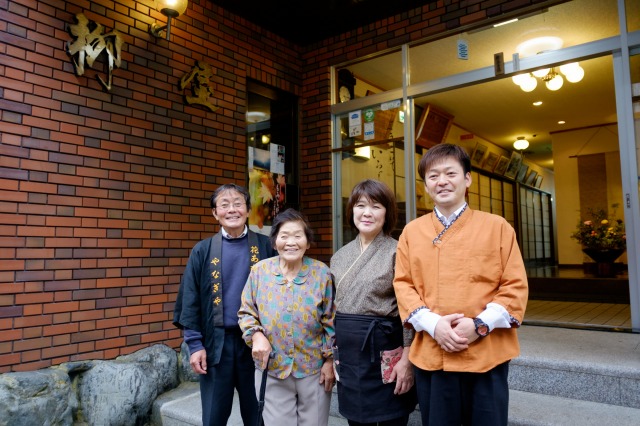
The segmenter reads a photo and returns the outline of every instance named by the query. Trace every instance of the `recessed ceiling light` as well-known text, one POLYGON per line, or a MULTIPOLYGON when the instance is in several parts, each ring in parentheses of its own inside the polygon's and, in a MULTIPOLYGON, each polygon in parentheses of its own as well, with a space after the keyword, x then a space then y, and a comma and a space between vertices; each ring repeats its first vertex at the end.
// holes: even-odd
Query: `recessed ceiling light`
POLYGON ((559 122, 558 120, 558 124, 565 124, 565 121, 564 120, 560 120, 559 122))
POLYGON ((535 106, 539 106, 542 105, 543 102, 541 101, 535 101, 537 102, 533 102, 534 107, 535 106))

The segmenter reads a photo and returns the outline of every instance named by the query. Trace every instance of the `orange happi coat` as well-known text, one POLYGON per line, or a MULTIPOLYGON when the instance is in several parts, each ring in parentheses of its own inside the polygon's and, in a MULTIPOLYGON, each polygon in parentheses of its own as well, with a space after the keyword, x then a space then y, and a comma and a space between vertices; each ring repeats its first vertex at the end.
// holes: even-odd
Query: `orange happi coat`
MULTIPOLYGON (((481 313, 490 302, 501 304, 518 323, 522 322, 528 296, 528 285, 523 261, 512 226, 503 217, 467 208, 444 234, 440 243, 434 244, 433 240, 444 227, 433 212, 411 222, 405 227, 399 240, 394 283, 401 319, 406 320, 410 313, 423 305, 440 315, 459 313, 472 318, 481 313)), ((508 329, 496 328, 487 337, 478 339, 465 350, 457 353, 446 353, 427 332, 416 333, 410 352, 410 360, 416 367, 429 371, 441 370, 467 372, 484 372, 519 355, 519 346, 515 327, 508 329)))

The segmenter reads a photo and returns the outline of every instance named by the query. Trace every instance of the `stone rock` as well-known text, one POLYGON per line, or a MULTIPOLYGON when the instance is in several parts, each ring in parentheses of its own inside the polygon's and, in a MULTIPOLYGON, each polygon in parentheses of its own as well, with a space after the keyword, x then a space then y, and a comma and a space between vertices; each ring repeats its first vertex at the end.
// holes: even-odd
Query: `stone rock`
POLYGON ((126 426, 143 424, 148 420, 152 404, 158 394, 159 381, 157 372, 152 364, 147 362, 140 362, 96 361, 93 368, 81 374, 78 379, 78 391, 79 405, 78 420, 86 422, 90 425, 111 426, 126 426))
POLYGON ((189 362, 190 354, 187 344, 183 341, 180 349, 178 367, 178 371, 180 382, 199 382, 199 375, 193 371, 191 367, 189 362))
POLYGON ((178 357, 175 351, 167 346, 162 344, 158 344, 143 349, 131 354, 123 356, 117 358, 116 361, 121 362, 143 362, 151 364, 156 374, 155 378, 157 385, 157 395, 161 394, 168 390, 173 389, 179 385, 178 364, 178 357))
POLYGON ((51 368, 30 372, 7 373, 0 375, 0 425, 4 426, 41 425, 73 425, 73 413, 77 408, 77 401, 76 396, 72 389, 68 375, 62 370, 51 368))

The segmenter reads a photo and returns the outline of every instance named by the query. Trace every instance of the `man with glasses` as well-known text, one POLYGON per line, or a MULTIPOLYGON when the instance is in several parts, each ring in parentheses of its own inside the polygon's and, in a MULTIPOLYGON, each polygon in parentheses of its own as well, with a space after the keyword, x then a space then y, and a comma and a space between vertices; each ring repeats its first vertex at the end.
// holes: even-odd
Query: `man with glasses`
POLYGON ((254 384, 255 369, 250 348, 244 343, 238 323, 237 313, 241 302, 241 294, 247 279, 251 265, 277 254, 270 244, 269 237, 251 232, 246 224, 250 207, 250 196, 245 188, 234 184, 225 184, 217 189, 210 198, 212 213, 221 226, 219 233, 196 244, 192 250, 182 278, 174 313, 174 325, 184 330, 184 339, 189 348, 191 366, 194 372, 200 375, 200 383, 203 426, 226 425, 232 409, 234 388, 238 391, 241 415, 245 425, 254 425, 257 418, 257 403, 254 384))

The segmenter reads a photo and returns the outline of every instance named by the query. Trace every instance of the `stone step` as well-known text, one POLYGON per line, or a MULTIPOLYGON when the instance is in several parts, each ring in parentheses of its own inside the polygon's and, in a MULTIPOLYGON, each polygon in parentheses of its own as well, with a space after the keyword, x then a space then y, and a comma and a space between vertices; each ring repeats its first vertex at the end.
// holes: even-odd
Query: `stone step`
MULTIPOLYGON (((640 418, 640 409, 553 396, 510 390, 509 425, 518 426, 599 426, 608 424, 619 426, 628 426, 637 425, 640 418)), ((156 426, 201 426, 201 413, 199 392, 197 384, 184 384, 175 390, 162 395, 154 404, 152 422, 156 426)), ((243 426, 240 416, 236 397, 234 401, 234 405, 228 426, 243 426)), ((347 426, 347 421, 338 414, 333 406, 328 426, 347 426)), ((410 417, 409 426, 421 426, 420 414, 417 409, 410 417)))
POLYGON ((637 426, 640 422, 640 409, 560 397, 512 390, 510 391, 509 420, 509 426, 600 426, 604 425, 619 426, 637 426))
MULTIPOLYGON (((640 424, 640 338, 640 334, 569 329, 525 325, 520 328, 519 335, 522 355, 511 362, 509 376, 510 394, 509 425, 597 425, 610 424, 620 426, 640 424)), ((201 411, 198 383, 183 383, 180 387, 160 396, 153 405, 152 421, 156 426, 201 425, 201 411)), ((347 426, 347 421, 339 415, 336 394, 332 399, 330 426, 347 426)), ((242 425, 236 397, 229 426, 242 425)), ((418 410, 411 415, 410 426, 421 425, 418 410)))
POLYGON ((519 338, 521 346, 521 356, 511 361, 509 373, 509 389, 567 398, 622 406, 640 409, 640 334, 528 326, 523 326, 519 331, 519 338))

